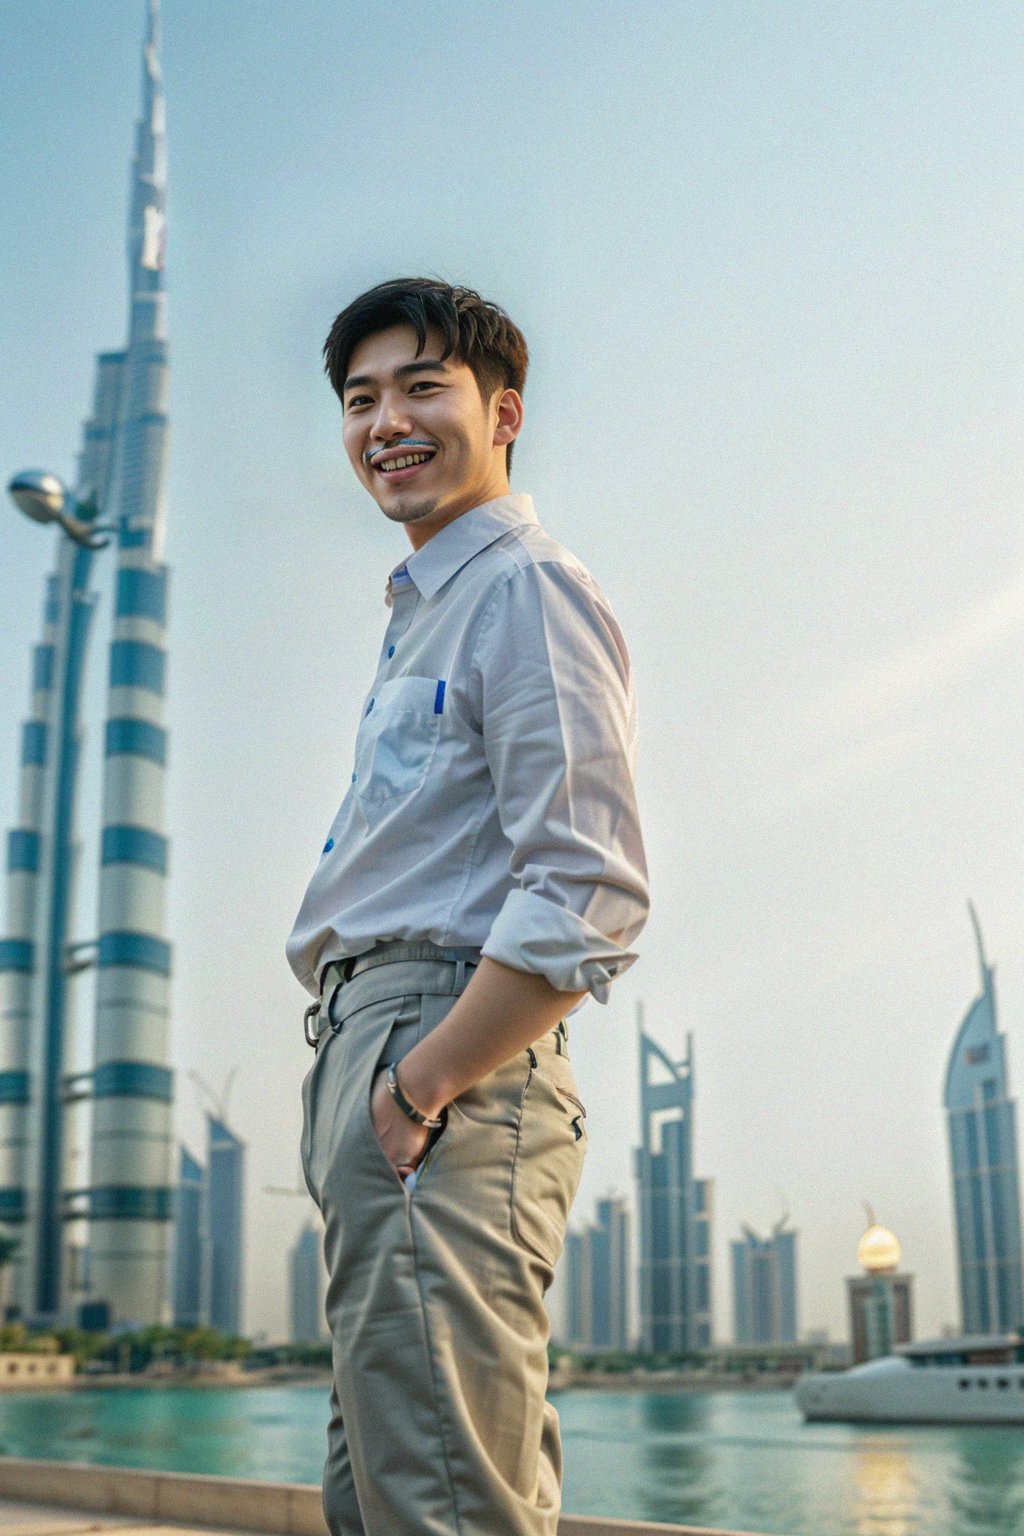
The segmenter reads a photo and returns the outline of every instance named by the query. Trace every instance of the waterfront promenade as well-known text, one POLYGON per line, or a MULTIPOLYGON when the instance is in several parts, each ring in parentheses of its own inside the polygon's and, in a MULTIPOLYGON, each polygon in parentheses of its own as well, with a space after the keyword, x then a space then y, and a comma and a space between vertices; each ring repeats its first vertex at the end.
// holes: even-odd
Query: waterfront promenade
MULTIPOLYGON (((215 1532, 231 1531, 246 1536, 326 1536, 318 1489, 305 1485, 267 1483, 45 1461, 0 1457, 0 1536, 82 1536, 89 1532, 109 1532, 118 1536, 214 1536, 215 1532)), ((755 1533, 712 1531, 703 1528, 565 1515, 559 1523, 559 1536, 716 1536, 751 1536, 755 1533)))

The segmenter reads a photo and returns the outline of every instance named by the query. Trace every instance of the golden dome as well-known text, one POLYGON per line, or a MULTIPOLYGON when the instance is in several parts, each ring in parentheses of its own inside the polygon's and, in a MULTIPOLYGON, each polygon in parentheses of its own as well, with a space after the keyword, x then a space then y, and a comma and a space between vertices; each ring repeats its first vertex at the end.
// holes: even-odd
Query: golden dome
POLYGON ((898 1268, 901 1257, 901 1249, 898 1239, 890 1230, 879 1224, 872 1222, 865 1231, 858 1244, 857 1259, 861 1267, 869 1273, 882 1273, 894 1271, 898 1268))

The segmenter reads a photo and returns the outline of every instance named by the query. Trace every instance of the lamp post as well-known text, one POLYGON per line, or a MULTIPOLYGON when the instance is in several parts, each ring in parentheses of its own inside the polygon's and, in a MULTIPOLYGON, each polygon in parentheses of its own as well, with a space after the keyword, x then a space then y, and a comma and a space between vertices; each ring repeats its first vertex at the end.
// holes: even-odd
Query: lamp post
POLYGON ((34 697, 46 701, 27 729, 22 769, 35 783, 24 799, 34 810, 29 834, 37 850, 30 875, 35 887, 30 905, 31 927, 25 936, 30 998, 23 1048, 28 1122, 20 1208, 11 1213, 26 1224, 25 1259, 29 1267, 29 1314, 46 1320, 61 1316, 67 1281, 63 1222, 67 1216, 68 1156, 64 1078, 69 1054, 69 974, 78 967, 69 948, 77 858, 75 809, 82 734, 80 712, 85 665, 96 595, 87 590, 94 554, 109 543, 94 497, 77 499, 54 473, 32 469, 15 475, 7 487, 14 504, 37 524, 56 524, 62 531, 46 643, 39 652, 44 664, 34 697))
POLYGON ((14 476, 9 483, 8 492, 19 509, 32 520, 41 524, 57 523, 69 538, 84 548, 95 550, 108 546, 110 540, 99 535, 113 530, 109 526, 95 524, 98 508, 94 498, 88 497, 79 502, 57 476, 47 471, 25 470, 14 476))

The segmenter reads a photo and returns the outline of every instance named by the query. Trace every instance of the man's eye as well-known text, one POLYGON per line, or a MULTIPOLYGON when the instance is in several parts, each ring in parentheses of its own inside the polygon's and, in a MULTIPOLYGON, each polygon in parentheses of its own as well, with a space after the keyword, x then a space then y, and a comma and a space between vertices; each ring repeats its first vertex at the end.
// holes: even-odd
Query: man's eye
POLYGON ((346 408, 350 409, 370 403, 371 399, 368 395, 357 395, 349 398, 346 408))
POLYGON ((439 387, 438 381, 424 380, 420 380, 410 386, 410 392, 414 392, 432 389, 439 387))

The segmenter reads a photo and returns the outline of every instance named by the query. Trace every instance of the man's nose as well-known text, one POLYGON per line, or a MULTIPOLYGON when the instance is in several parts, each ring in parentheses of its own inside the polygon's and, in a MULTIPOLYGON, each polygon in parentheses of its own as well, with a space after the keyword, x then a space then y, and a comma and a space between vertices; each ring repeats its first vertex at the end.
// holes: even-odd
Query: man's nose
POLYGON ((372 428, 372 436, 380 442, 386 442, 396 436, 401 436, 411 430, 407 414, 399 401, 383 396, 378 405, 372 428))

